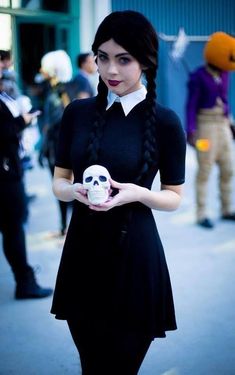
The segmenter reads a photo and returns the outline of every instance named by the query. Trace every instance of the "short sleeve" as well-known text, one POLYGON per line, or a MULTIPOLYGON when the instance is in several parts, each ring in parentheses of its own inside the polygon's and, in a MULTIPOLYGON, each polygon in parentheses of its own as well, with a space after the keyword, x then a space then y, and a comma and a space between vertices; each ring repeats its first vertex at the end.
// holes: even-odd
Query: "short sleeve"
POLYGON ((185 182, 185 165, 186 143, 186 137, 185 132, 177 115, 171 110, 167 110, 164 116, 164 121, 162 120, 160 125, 161 129, 160 146, 160 164, 159 166, 161 183, 167 185, 179 185, 185 182))
POLYGON ((56 159, 56 163, 54 164, 58 167, 68 169, 72 169, 71 158, 71 146, 73 130, 72 128, 73 120, 72 122, 73 117, 72 112, 73 114, 72 107, 72 103, 65 108, 62 118, 60 126, 58 141, 57 146, 56 159))

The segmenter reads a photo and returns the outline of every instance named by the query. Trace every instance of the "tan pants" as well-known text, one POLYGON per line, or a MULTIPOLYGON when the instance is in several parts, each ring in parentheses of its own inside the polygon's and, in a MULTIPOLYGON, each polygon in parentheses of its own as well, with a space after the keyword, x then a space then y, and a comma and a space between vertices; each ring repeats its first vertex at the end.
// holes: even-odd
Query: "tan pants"
POLYGON ((219 183, 221 207, 222 215, 231 212, 231 205, 232 183, 233 169, 232 146, 233 141, 228 119, 222 115, 220 108, 214 107, 213 109, 207 110, 204 109, 199 111, 197 118, 197 135, 196 133, 197 140, 201 139, 205 139, 209 141, 209 145, 208 150, 201 150, 197 148, 198 171, 196 177, 196 191, 197 213, 197 219, 199 220, 208 216, 206 212, 207 188, 209 176, 213 166, 216 162, 219 168, 219 183))

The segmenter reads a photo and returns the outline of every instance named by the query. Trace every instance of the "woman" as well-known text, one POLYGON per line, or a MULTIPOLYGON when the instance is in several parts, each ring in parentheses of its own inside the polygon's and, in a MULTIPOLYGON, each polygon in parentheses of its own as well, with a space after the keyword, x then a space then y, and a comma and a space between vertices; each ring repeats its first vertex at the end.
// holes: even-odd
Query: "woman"
MULTIPOLYGON (((21 115, 16 101, 7 95, 3 90, 3 86, 0 79, 0 174, 0 231, 2 232, 4 253, 9 264, 13 272, 16 283, 15 299, 42 298, 52 295, 52 288, 41 288, 36 282, 33 269, 28 263, 27 259, 25 235, 23 224, 25 219, 26 205, 23 177, 22 164, 19 155, 19 149, 21 133, 38 113, 37 111, 33 113, 26 113, 21 115)), ((0 65, 0 78, 1 76, 1 63, 0 65)))
POLYGON ((176 325, 170 280, 162 246, 151 209, 170 211, 176 209, 180 204, 184 174, 185 150, 185 136, 177 116, 172 111, 156 104, 155 83, 157 68, 158 41, 154 28, 142 14, 130 10, 109 14, 98 28, 92 48, 96 56, 100 78, 97 97, 72 102, 66 109, 62 121, 53 186, 54 193, 60 199, 66 201, 75 200, 74 209, 65 244, 58 274, 52 310, 57 319, 66 319, 80 355, 83 375, 106 374, 136 375, 151 342, 156 337, 165 337, 165 331, 176 329, 176 325), (99 164, 107 168, 112 178, 110 179, 112 192, 107 202, 96 206, 91 204, 81 183, 84 169, 93 164, 99 164), (161 181, 161 192, 151 191, 152 181, 159 170, 161 181), (147 89, 141 83, 142 73, 146 77, 147 89))

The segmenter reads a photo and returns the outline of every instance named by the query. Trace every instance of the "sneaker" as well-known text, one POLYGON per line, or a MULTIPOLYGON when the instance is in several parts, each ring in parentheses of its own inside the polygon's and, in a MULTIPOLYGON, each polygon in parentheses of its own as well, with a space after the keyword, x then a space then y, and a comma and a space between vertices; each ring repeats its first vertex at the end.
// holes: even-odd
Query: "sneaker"
POLYGON ((215 228, 214 227, 214 225, 212 221, 208 218, 205 218, 200 220, 196 223, 202 227, 209 229, 215 228))
POLYGON ((225 220, 235 221, 235 213, 230 213, 222 215, 222 219, 225 220))

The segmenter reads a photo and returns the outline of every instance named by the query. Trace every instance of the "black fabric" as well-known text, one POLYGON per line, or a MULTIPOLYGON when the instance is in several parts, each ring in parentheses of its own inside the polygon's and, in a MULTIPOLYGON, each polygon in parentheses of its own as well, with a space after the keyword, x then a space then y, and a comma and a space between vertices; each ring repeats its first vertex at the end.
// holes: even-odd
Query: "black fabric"
POLYGON ((26 127, 23 117, 21 116, 14 118, 9 110, 5 104, 0 99, 0 181, 19 181, 22 177, 23 172, 21 162, 19 156, 19 142, 21 135, 22 130, 26 127))
POLYGON ((24 221, 27 216, 27 208, 25 192, 22 177, 23 174, 21 162, 19 156, 19 141, 22 131, 26 125, 22 116, 16 117, 15 119, 5 104, 0 99, 0 229, 3 239, 3 250, 6 258, 13 271, 16 281, 20 281, 31 268, 27 262, 26 251, 25 234, 23 226, 24 221))
MULTIPOLYGON (((53 303, 51 311, 60 319, 75 317, 84 325, 88 320, 97 322, 103 319, 110 326, 139 333, 151 337, 165 337, 165 331, 176 329, 175 315, 170 281, 164 252, 151 209, 139 203, 127 204, 113 209, 107 212, 91 212, 88 207, 76 201, 66 239, 58 273, 53 303), (124 242, 120 245, 120 238, 123 227, 123 220, 129 216, 127 231, 124 242)), ((98 163, 106 167, 114 180, 121 182, 134 182, 139 172, 142 161, 142 147, 146 104, 143 100, 125 117, 121 107, 113 106, 107 112, 107 118, 100 144, 100 151, 98 163)), ((73 169, 75 182, 81 182, 83 172, 87 165, 87 156, 86 152, 95 111, 95 98, 72 102, 66 109, 63 117, 58 148, 57 167, 73 169)), ((156 130, 157 146, 155 163, 141 184, 150 189, 156 173, 160 170, 162 184, 182 184, 184 179, 185 136, 177 116, 170 110, 157 105, 157 115, 156 130)))
POLYGON ((95 375, 99 374, 106 375, 137 375, 138 371, 151 343, 152 339, 135 333, 125 332, 114 329, 108 329, 103 326, 93 327, 92 324, 80 328, 76 320, 74 319, 68 321, 68 325, 72 336, 79 353, 82 370, 82 375, 95 375))
POLYGON ((7 260, 13 271, 16 281, 19 281, 27 273, 30 268, 27 262, 26 249, 26 243, 25 234, 23 226, 23 222, 25 217, 26 204, 25 199, 25 193, 22 181, 14 182, 10 182, 0 182, 0 231, 2 232, 3 240, 3 250, 7 260))

